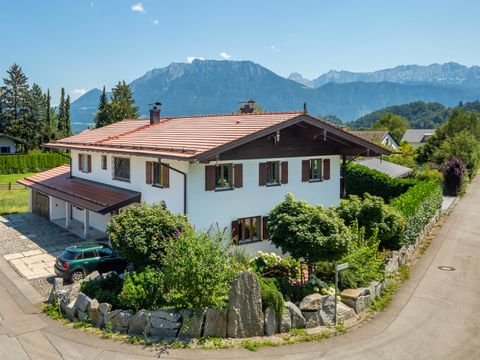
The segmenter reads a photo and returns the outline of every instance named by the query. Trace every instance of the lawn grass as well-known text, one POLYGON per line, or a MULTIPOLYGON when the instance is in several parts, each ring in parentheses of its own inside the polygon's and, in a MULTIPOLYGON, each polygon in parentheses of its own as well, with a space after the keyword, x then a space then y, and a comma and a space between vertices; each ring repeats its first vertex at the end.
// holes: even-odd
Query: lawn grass
POLYGON ((0 190, 0 215, 2 215, 28 211, 29 197, 29 193, 27 189, 23 190, 0 190))
POLYGON ((35 174, 36 173, 26 173, 24 174, 4 174, 0 175, 0 184, 5 183, 5 184, 12 183, 16 183, 16 181, 35 174))

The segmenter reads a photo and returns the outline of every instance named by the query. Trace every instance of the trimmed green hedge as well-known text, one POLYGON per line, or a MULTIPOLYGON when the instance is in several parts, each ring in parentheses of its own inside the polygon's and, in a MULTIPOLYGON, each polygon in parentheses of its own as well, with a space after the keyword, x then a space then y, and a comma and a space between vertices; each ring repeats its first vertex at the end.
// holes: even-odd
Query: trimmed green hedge
POLYGON ((351 163, 347 168, 346 183, 346 189, 347 195, 355 195, 362 196, 366 193, 372 195, 381 197, 388 202, 392 199, 397 197, 406 192, 411 187, 417 183, 417 180, 413 179, 393 179, 389 176, 385 174, 358 164, 351 163))
POLYGON ((403 214, 406 220, 406 226, 401 239, 402 244, 410 244, 414 243, 416 239, 423 229, 435 215, 441 207, 443 198, 441 186, 436 181, 427 181, 418 183, 402 195, 393 200, 390 205, 403 214))
POLYGON ((67 157, 56 153, 34 153, 36 154, 16 155, 6 155, 0 156, 0 174, 27 173, 36 172, 53 168, 70 162, 67 157))

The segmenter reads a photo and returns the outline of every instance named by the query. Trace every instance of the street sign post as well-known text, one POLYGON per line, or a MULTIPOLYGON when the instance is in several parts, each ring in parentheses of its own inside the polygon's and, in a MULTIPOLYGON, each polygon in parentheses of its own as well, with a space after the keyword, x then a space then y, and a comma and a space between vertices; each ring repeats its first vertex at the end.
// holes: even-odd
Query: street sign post
POLYGON ((345 269, 348 268, 349 264, 347 263, 343 263, 335 266, 335 301, 334 318, 334 322, 336 326, 337 324, 337 300, 338 282, 338 275, 340 271, 345 269))

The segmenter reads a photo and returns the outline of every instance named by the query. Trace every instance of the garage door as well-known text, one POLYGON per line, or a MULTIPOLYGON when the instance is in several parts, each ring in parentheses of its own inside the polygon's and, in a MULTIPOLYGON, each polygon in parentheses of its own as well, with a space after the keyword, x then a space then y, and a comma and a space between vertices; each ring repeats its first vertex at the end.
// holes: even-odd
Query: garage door
POLYGON ((32 212, 37 215, 48 220, 49 220, 49 197, 35 190, 32 190, 32 212))

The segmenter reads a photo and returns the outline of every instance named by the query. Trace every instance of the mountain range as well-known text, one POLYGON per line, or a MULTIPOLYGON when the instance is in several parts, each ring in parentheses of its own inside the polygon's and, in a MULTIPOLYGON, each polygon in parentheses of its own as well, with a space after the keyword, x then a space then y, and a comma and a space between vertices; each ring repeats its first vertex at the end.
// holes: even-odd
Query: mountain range
MULTIPOLYGON (((293 74, 287 79, 276 74, 263 66, 250 61, 229 61, 195 60, 191 63, 173 63, 166 67, 152 70, 130 83, 136 103, 142 115, 148 116, 148 104, 158 101, 162 101, 162 116, 172 116, 220 113, 231 113, 238 110, 240 101, 253 99, 268 111, 282 111, 302 109, 305 101, 310 113, 314 115, 334 114, 344 121, 351 121, 376 110, 389 106, 417 101, 437 102, 447 106, 453 106, 462 101, 473 101, 480 98, 480 67, 475 66, 469 67, 453 63, 425 66, 411 65, 382 70, 370 73, 355 73, 343 71, 329 72, 311 81, 303 78, 300 74, 293 74)), ((71 104, 72 128, 76 133, 92 125, 94 115, 97 109, 100 93, 100 89, 92 89, 71 104)))

